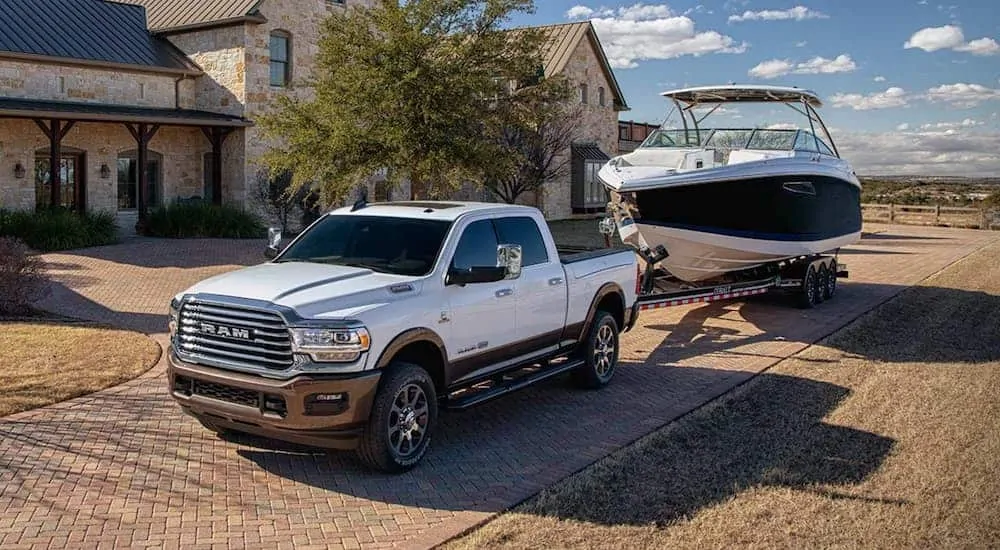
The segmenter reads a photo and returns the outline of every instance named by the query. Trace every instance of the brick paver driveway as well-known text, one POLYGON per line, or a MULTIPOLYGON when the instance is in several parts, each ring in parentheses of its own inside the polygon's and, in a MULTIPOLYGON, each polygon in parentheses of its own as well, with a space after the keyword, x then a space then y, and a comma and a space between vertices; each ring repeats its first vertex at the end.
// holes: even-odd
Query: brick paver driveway
MULTIPOLYGON (((612 385, 599 393, 577 392, 558 380, 464 413, 444 415, 441 434, 421 467, 397 477, 373 474, 357 466, 351 454, 323 452, 248 438, 233 442, 217 439, 179 411, 165 394, 162 363, 140 379, 88 397, 0 419, 0 547, 154 546, 159 547, 425 547, 434 545, 700 405, 836 329, 896 293, 1000 237, 1000 233, 895 226, 866 228, 875 232, 841 256, 852 272, 834 300, 808 312, 791 308, 776 296, 644 313, 637 328, 623 339, 623 365, 612 385)), ((198 279, 261 259, 261 243, 144 241, 100 249, 46 256, 58 284, 44 306, 54 311, 111 322, 153 333, 162 341, 168 297, 198 279)))

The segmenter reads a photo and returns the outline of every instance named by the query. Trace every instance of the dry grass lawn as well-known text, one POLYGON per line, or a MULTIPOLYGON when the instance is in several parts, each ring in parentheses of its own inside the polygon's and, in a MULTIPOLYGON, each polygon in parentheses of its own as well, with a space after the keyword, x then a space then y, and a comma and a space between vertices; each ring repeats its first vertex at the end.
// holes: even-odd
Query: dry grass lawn
POLYGON ((152 367, 159 358, 160 348, 153 340, 140 333, 76 323, 64 323, 41 319, 26 321, 3 321, 0 332, 0 417, 62 401, 97 391, 134 378, 152 367))
POLYGON ((730 394, 553 487, 466 536, 447 543, 446 548, 565 548, 878 547, 882 548, 997 547, 1000 536, 1000 350, 1000 246, 994 246, 968 258, 886 304, 826 340, 785 361, 730 394))

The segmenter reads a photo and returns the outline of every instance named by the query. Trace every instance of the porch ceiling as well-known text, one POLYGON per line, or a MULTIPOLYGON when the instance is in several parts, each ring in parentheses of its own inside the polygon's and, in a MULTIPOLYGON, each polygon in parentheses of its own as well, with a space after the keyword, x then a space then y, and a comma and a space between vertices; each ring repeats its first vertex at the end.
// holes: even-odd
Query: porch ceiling
POLYGON ((45 119, 56 119, 70 121, 119 123, 143 123, 163 125, 202 127, 242 127, 251 126, 252 122, 240 117, 199 110, 123 106, 119 105, 31 100, 16 98, 0 98, 0 118, 45 119))

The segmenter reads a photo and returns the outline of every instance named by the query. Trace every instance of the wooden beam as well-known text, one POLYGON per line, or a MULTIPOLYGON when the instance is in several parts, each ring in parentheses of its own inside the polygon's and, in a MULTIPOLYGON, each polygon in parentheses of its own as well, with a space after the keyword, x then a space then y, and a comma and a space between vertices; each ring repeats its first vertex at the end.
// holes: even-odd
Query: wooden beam
POLYGON ((133 124, 127 123, 123 123, 124 125, 129 131, 135 140, 138 142, 140 141, 140 136, 137 129, 135 128, 133 124))
POLYGON ((47 138, 51 139, 52 134, 50 129, 48 125, 43 120, 39 119, 32 119, 36 124, 42 131, 47 138))
POLYGON ((222 148, 226 138, 233 132, 233 128, 219 127, 201 127, 202 131, 211 144, 212 148, 211 154, 212 162, 212 201, 214 205, 222 205, 222 148))
POLYGON ((50 120, 50 164, 49 168, 50 180, 50 207, 54 208, 58 206, 60 202, 60 198, 61 176, 59 166, 61 154, 61 121, 56 119, 50 120))
POLYGON ((146 217, 146 186, 148 185, 147 162, 147 149, 148 141, 146 140, 147 126, 145 123, 138 123, 135 135, 137 139, 137 201, 138 219, 140 224, 144 225, 146 217))
POLYGON ((73 128, 76 122, 74 121, 67 121, 65 125, 60 132, 59 137, 59 141, 61 142, 72 128, 73 128))

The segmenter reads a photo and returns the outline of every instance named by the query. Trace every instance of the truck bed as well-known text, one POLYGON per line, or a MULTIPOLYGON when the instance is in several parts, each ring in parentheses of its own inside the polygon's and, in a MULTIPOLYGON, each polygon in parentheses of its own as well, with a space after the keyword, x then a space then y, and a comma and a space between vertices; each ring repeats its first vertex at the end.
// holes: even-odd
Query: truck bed
POLYGON ((614 254, 625 251, 634 252, 631 248, 623 246, 619 247, 604 247, 594 248, 578 246, 561 245, 557 245, 557 250, 561 263, 565 265, 614 254))

